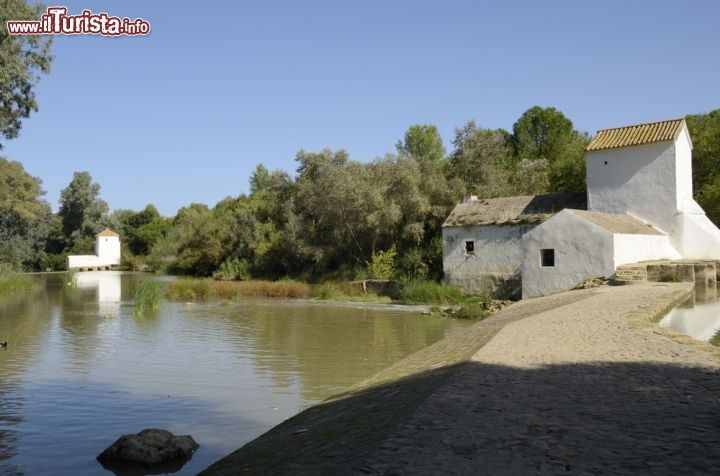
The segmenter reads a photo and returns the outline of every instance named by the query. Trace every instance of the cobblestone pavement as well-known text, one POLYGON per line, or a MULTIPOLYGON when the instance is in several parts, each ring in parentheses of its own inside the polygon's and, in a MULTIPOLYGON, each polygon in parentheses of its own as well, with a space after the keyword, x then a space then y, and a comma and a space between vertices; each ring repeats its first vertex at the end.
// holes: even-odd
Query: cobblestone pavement
POLYGON ((688 293, 688 286, 656 283, 570 292, 515 304, 495 317, 415 355, 335 399, 301 413, 211 467, 208 474, 633 474, 720 474, 720 359, 702 345, 679 344, 648 323, 688 293))

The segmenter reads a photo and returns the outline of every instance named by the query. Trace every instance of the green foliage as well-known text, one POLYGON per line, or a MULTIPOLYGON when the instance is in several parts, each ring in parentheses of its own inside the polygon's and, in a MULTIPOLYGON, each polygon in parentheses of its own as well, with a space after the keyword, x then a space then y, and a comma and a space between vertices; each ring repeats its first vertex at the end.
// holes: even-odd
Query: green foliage
MULTIPOLYGON (((0 135, 6 139, 13 139, 19 135, 22 125, 22 120, 29 117, 32 112, 38 110, 35 92, 41 73, 48 74, 52 59, 50 51, 53 35, 8 35, 6 23, 10 20, 39 20, 46 7, 41 4, 30 5, 24 0, 3 0, 0 7, 0 135)), ((4 148, 0 142, 0 149, 4 148)))
POLYGON ((468 192, 487 198, 510 195, 508 163, 512 153, 510 143, 511 137, 505 130, 492 130, 478 128, 472 119, 461 128, 456 128, 453 143, 455 147, 450 156, 450 175, 460 179, 465 183, 468 192))
POLYGON ((361 287, 347 282, 325 282, 312 287, 311 297, 315 299, 338 301, 352 301, 367 302, 388 303, 392 301, 391 297, 372 293, 367 293, 363 292, 361 287))
POLYGON ((695 194, 695 198, 705 211, 709 219, 720 226, 720 108, 706 114, 688 115, 686 120, 693 146, 693 183, 695 194))
POLYGON ((67 263, 67 256, 64 254, 47 253, 42 256, 40 269, 43 271, 61 271, 66 269, 67 263))
POLYGON ((699 189, 696 193, 696 200, 706 213, 709 219, 719 226, 720 226, 720 174, 711 179, 708 179, 702 183, 699 189))
POLYGON ((428 280, 412 280, 400 284, 400 299, 403 303, 415 305, 416 304, 454 304, 464 302, 467 298, 463 296, 458 288, 448 286, 442 283, 428 280))
POLYGON ((246 280, 250 279, 249 265, 248 260, 236 258, 230 258, 222 263, 218 269, 213 274, 214 279, 232 280, 246 280))
POLYGON ((466 319, 481 320, 486 318, 490 316, 491 314, 486 308, 485 304, 482 302, 477 302, 475 303, 471 303, 461 307, 458 311, 453 314, 453 317, 461 319, 466 319))
POLYGON ((444 159, 446 151, 442 139, 436 126, 431 124, 425 125, 416 124, 411 126, 405 134, 403 141, 398 141, 396 147, 399 153, 404 154, 420 162, 437 163, 444 159))
POLYGON ((76 254, 87 253, 91 251, 95 235, 108 225, 107 217, 108 207, 107 203, 99 198, 100 185, 92 182, 92 178, 89 172, 74 172, 73 178, 69 185, 61 191, 60 202, 60 208, 58 214, 62 223, 62 232, 70 246, 67 250, 76 254))
POLYGON ((310 288, 308 284, 289 280, 279 281, 246 281, 240 282, 216 281, 209 279, 190 279, 184 278, 168 283, 166 290, 166 296, 170 299, 180 299, 186 301, 202 300, 212 298, 237 298, 241 296, 254 297, 301 298, 307 298, 310 294, 310 288))
POLYGON ((136 316, 139 316, 158 309, 162 299, 163 293, 163 285, 159 281, 150 279, 142 279, 136 285, 134 291, 134 312, 136 316))
POLYGON ((31 291, 35 288, 35 282, 28 276, 16 273, 7 265, 0 263, 0 297, 12 296, 21 293, 31 291))
POLYGON ((372 279, 387 280, 391 279, 395 273, 395 260, 397 255, 397 251, 394 244, 389 250, 372 252, 371 261, 367 263, 368 276, 372 279))
POLYGON ((20 163, 0 157, 0 261, 15 270, 36 270, 40 268, 43 250, 51 228, 51 212, 49 204, 41 198, 45 193, 41 188, 41 180, 28 174, 20 163))
POLYGON ((574 134, 573 123, 554 107, 545 108, 534 106, 523 113, 523 114, 513 126, 513 144, 516 156, 520 159, 544 159, 551 162, 562 157, 566 152, 567 144, 573 140, 574 134))
POLYGON ((167 298, 171 299, 189 301, 200 300, 208 298, 211 294, 212 288, 212 281, 205 279, 178 279, 167 284, 165 293, 167 298))
POLYGON ((660 282, 681 282, 682 280, 677 270, 673 269, 664 269, 658 278, 660 282))

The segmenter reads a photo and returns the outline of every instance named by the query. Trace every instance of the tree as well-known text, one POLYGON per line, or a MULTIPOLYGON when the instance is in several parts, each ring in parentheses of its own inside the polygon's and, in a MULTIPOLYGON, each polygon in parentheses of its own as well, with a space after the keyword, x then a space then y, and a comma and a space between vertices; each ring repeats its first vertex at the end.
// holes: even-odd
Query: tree
POLYGON ((511 154, 510 145, 511 135, 503 129, 494 130, 478 128, 472 119, 461 128, 456 128, 453 143, 455 148, 450 156, 450 175, 460 179, 465 183, 468 191, 483 197, 496 197, 510 194, 508 184, 508 161, 511 154))
POLYGON ((99 198, 100 185, 92 182, 92 178, 89 172, 83 171, 74 173, 73 178, 69 185, 61 191, 59 215, 61 219, 63 232, 70 244, 72 250, 76 252, 90 252, 94 236, 108 224, 107 220, 108 204, 99 198))
POLYGON ((554 107, 544 108, 535 106, 525 111, 513 126, 513 142, 516 157, 520 160, 525 158, 534 160, 539 159, 545 159, 551 163, 562 156, 565 152, 566 147, 573 137, 573 123, 554 107))
POLYGON ((4 263, 14 269, 30 270, 39 269, 44 247, 51 225, 51 212, 49 204, 42 197, 45 193, 41 187, 42 181, 26 172, 20 163, 0 157, 0 263, 4 263))
POLYGON ((574 129, 572 122, 561 112, 553 107, 545 108, 534 106, 523 113, 513 127, 512 143, 514 150, 515 163, 519 165, 524 160, 522 170, 515 168, 513 181, 521 186, 525 193, 566 192, 582 192, 586 189, 584 152, 589 140, 589 136, 574 129), (529 181, 523 174, 538 172, 543 176, 533 177, 529 181), (528 184, 535 183, 534 187, 528 184))
POLYGON ((45 9, 41 4, 30 5, 24 0, 0 0, 0 135, 6 139, 12 139, 18 136, 22 126, 22 119, 28 118, 31 112, 38 110, 35 92, 41 73, 48 74, 52 59, 50 52, 52 40, 51 35, 10 35, 7 30, 7 20, 39 20, 45 9))
POLYGON ((405 134, 403 141, 398 141, 396 145, 398 152, 409 156, 421 162, 437 163, 444 159, 446 151, 441 137, 435 125, 424 125, 416 124, 411 126, 405 134))
POLYGON ((686 120, 693 146, 692 158, 693 164, 693 184, 696 200, 703 208, 711 220, 716 224, 720 225, 720 207, 718 199, 720 199, 720 108, 706 114, 688 115, 686 120))

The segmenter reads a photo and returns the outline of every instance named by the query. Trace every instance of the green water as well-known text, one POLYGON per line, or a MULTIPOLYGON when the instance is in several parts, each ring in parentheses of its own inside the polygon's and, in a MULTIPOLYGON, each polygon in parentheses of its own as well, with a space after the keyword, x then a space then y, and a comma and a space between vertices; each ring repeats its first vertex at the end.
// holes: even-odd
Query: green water
POLYGON ((0 474, 63 474, 86 475, 107 473, 94 458, 119 436, 149 427, 165 428, 176 434, 191 434, 201 446, 191 461, 177 474, 193 474, 299 411, 367 377, 386 366, 468 325, 463 321, 421 315, 419 311, 389 306, 336 305, 299 301, 258 300, 198 303, 164 302, 156 314, 134 317, 131 291, 138 280, 148 276, 110 272, 78 273, 70 286, 62 274, 36 275, 41 289, 34 295, 0 301, 0 341, 8 340, 8 346, 0 349, 0 474))

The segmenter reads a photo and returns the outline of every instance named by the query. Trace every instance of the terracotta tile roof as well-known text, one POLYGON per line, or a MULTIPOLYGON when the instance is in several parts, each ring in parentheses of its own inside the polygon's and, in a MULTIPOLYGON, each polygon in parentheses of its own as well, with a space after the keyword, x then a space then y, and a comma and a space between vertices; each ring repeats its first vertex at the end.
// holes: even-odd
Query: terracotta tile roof
POLYGON ((632 216, 624 214, 617 214, 597 212, 593 212, 582 210, 568 210, 568 211, 593 223, 608 231, 618 234, 664 235, 664 233, 632 216))
POLYGON ((96 237, 118 237, 121 236, 117 233, 107 228, 97 234, 96 233, 96 237))
POLYGON ((587 197, 585 193, 578 194, 556 194, 479 199, 475 201, 457 204, 442 226, 447 227, 456 226, 505 225, 535 223, 541 223, 556 213, 566 208, 583 209, 587 207, 587 197))
POLYGON ((586 149, 587 151, 591 151, 608 149, 631 146, 663 141, 671 141, 677 138, 684 124, 684 118, 645 124, 627 126, 618 128, 599 130, 596 137, 590 142, 586 149))

